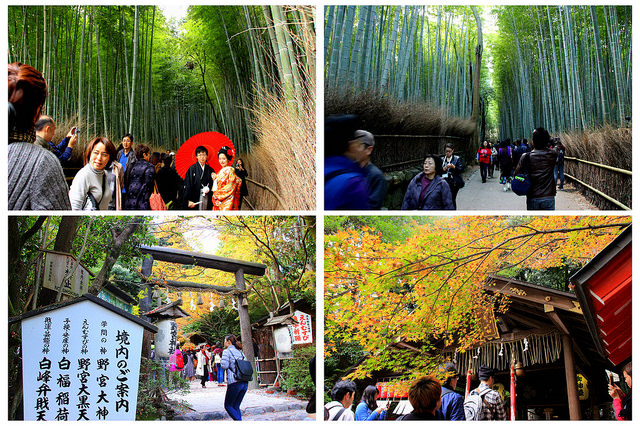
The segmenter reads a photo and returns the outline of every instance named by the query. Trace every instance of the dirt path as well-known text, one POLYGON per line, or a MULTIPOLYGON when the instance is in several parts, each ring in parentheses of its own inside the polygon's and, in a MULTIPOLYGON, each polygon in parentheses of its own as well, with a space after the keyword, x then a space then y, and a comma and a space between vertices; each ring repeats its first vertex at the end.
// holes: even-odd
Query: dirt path
MULTIPOLYGON (((502 186, 499 182, 499 172, 496 171, 493 178, 489 178, 486 183, 482 183, 478 166, 474 167, 465 178, 465 187, 460 190, 457 196, 457 204, 458 210, 494 210, 505 211, 526 210, 526 197, 522 196, 518 196, 511 191, 504 191, 502 186)), ((572 185, 565 182, 565 191, 557 191, 556 200, 556 210, 599 210, 587 201, 572 185)))

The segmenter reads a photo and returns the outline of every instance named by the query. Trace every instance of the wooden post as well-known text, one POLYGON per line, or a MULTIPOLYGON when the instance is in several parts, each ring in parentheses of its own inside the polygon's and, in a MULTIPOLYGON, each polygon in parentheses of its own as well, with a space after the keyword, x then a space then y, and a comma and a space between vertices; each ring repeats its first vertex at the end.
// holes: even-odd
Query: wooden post
MULTIPOLYGON (((237 303, 239 315, 241 334, 241 340, 244 354, 249 362, 252 364, 254 373, 254 379, 250 382, 248 388, 251 389, 258 389, 258 384, 256 378, 256 366, 253 348, 253 344, 248 306, 243 306, 243 293, 237 295, 237 303)), ((236 286, 237 290, 246 290, 246 286, 244 278, 244 272, 242 267, 235 272, 236 286)))
MULTIPOLYGON (((155 339, 155 335, 149 331, 145 330, 143 334, 142 352, 142 356, 149 358, 151 352, 151 341, 155 339)), ((139 301, 139 307, 141 312, 147 312, 151 310, 152 297, 151 299, 152 291, 152 287, 149 285, 144 285, 147 291, 145 297, 139 301)), ((153 264, 154 260, 152 256, 145 256, 142 262, 141 273, 144 277, 148 277, 152 275, 153 264)), ((143 315, 139 315, 143 319, 149 322, 149 318, 143 315)))
POLYGON ((562 337, 566 380, 568 401, 570 417, 570 420, 581 420, 581 413, 579 397, 577 388, 577 384, 575 367, 571 337, 567 334, 563 334, 562 337))

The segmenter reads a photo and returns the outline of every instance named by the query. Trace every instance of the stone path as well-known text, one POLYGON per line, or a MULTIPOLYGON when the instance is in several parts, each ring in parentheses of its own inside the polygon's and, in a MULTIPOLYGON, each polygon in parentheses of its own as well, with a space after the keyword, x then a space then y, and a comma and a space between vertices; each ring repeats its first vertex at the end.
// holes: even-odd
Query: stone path
MULTIPOLYGON (((245 396, 241 405, 243 420, 305 420, 307 416, 306 409, 307 401, 279 392, 268 394, 264 388, 263 389, 249 390, 245 396)), ((190 385, 190 392, 184 395, 176 394, 169 394, 170 399, 186 401, 193 410, 186 410, 174 418, 174 420, 231 420, 224 408, 224 402, 226 386, 218 386, 213 382, 208 382, 206 388, 202 389, 199 381, 192 381, 190 385)))
MULTIPOLYGON (((482 210, 513 211, 515 210, 526 211, 526 197, 522 196, 518 196, 511 191, 504 191, 502 186, 499 182, 499 171, 494 171, 494 178, 489 178, 486 183, 482 184, 479 168, 475 165, 469 175, 465 177, 465 187, 458 192, 457 199, 457 206, 458 210, 482 210)), ((556 210, 599 210, 590 203, 569 183, 565 182, 564 191, 557 191, 556 200, 556 210)))

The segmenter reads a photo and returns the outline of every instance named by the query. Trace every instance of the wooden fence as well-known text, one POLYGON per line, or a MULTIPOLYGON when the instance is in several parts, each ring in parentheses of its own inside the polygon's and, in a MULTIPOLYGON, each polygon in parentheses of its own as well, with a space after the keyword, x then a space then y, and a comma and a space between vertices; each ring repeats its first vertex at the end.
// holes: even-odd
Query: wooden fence
POLYGON ((600 209, 605 210, 631 210, 632 206, 632 171, 567 156, 565 159, 565 176, 575 183, 576 187, 581 191, 590 202, 600 209))
POLYGON ((473 150, 469 145, 469 138, 449 136, 413 135, 375 135, 375 147, 373 151, 371 161, 384 172, 389 172, 403 170, 413 167, 421 168, 424 160, 427 154, 434 153, 440 155, 444 155, 444 146, 449 142, 454 144, 457 155, 462 155, 467 160, 473 150))

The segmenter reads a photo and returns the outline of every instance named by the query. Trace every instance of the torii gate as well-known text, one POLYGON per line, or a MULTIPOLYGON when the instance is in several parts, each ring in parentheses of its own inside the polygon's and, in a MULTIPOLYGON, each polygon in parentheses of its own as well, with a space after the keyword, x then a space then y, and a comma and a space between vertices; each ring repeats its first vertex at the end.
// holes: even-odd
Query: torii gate
MULTIPOLYGON (((150 277, 152 273, 153 261, 155 260, 171 262, 181 264, 198 266, 235 273, 236 289, 241 291, 237 296, 237 303, 239 315, 241 334, 241 340, 243 344, 243 353, 253 366, 254 378, 249 384, 250 390, 258 387, 255 374, 256 368, 248 306, 243 306, 243 296, 246 291, 246 286, 244 276, 246 274, 258 276, 264 276, 266 269, 266 265, 189 251, 157 246, 140 246, 140 252, 152 256, 143 258, 142 273, 145 277, 150 277)), ((232 288, 199 284, 198 288, 209 288, 219 290, 232 288)), ((150 309, 150 295, 141 302, 141 306, 148 303, 150 309)), ((195 287, 194 283, 183 283, 183 287, 195 287)), ((171 282, 172 287, 181 283, 171 282)), ((148 307, 140 306, 145 309, 148 307)))

